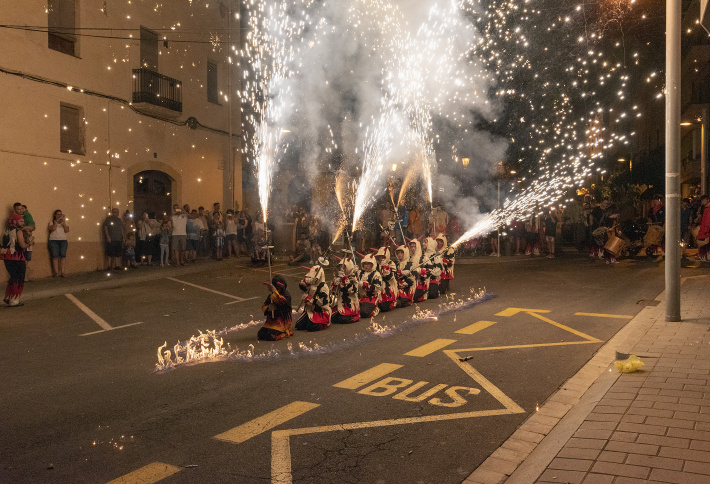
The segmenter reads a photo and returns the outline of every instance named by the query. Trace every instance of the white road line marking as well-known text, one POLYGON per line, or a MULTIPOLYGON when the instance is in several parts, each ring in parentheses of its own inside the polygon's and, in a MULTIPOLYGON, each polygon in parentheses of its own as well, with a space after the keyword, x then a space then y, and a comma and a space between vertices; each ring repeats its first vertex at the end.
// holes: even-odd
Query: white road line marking
POLYGON ((82 334, 78 335, 80 336, 87 336, 102 333, 107 331, 111 331, 124 328, 141 324, 143 324, 143 322, 135 322, 137 323, 132 323, 116 327, 113 327, 110 329, 101 330, 82 334))
POLYGON ((230 298, 237 300, 240 302, 246 299, 229 294, 218 291, 208 288, 191 283, 177 279, 176 278, 168 277, 167 279, 180 283, 184 284, 206 291, 221 295, 230 298))
POLYGON ((226 303, 224 304, 226 305, 230 305, 243 302, 245 301, 254 300, 252 299, 257 299, 257 297, 250 297, 252 298, 241 299, 243 300, 234 301, 226 303))
POLYGON ((64 295, 77 306, 81 310, 99 325, 104 330, 109 330, 113 329, 107 322, 91 310, 70 293, 64 295))

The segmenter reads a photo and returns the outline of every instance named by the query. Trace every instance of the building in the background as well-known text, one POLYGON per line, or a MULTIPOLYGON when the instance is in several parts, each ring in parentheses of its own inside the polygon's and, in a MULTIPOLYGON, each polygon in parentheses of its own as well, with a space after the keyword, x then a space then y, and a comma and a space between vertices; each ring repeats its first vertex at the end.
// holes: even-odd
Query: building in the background
POLYGON ((681 192, 683 197, 690 197, 699 186, 707 192, 707 139, 710 111, 710 37, 706 31, 698 25, 700 10, 697 1, 692 1, 683 16, 683 30, 681 85, 681 192))
POLYGON ((159 218, 174 203, 210 207, 220 201, 223 210, 242 202, 242 170, 239 152, 240 124, 235 48, 239 43, 238 0, 159 2, 119 0, 91 1, 69 0, 30 0, 4 3, 2 10, 3 24, 0 33, 3 48, 0 57, 0 90, 2 97, 0 140, 0 203, 3 222, 14 201, 26 203, 37 224, 32 277, 50 274, 46 245, 47 227, 54 209, 62 209, 70 226, 67 268, 71 272, 103 268, 101 225, 111 206, 137 213, 154 211, 159 218))

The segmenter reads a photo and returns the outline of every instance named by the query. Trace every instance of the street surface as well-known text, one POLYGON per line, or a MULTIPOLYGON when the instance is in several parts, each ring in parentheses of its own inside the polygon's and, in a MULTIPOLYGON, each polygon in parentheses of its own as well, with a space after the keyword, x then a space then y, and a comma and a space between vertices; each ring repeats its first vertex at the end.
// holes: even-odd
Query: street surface
MULTIPOLYGON (((374 334, 369 320, 317 333, 296 333, 294 337, 277 343, 256 342, 257 325, 226 335, 224 340, 244 356, 223 361, 185 365, 157 373, 158 348, 167 341, 168 347, 206 330, 220 329, 259 319, 269 270, 241 267, 235 262, 202 262, 204 271, 118 287, 30 301, 23 308, 0 310, 3 380, 0 398, 0 483, 101 483, 105 482, 224 483, 460 483, 518 427, 520 423, 584 365, 599 348, 663 289, 663 269, 656 263, 626 261, 614 267, 576 256, 565 258, 480 258, 457 266, 452 299, 424 302, 418 308, 433 311, 429 318, 415 319, 415 307, 376 316, 374 322, 386 330, 374 334), (484 289, 493 298, 452 311, 452 301, 470 298, 470 289, 484 289)), ((279 265, 274 269, 286 275, 296 308, 301 298, 297 283, 306 270, 279 265)))

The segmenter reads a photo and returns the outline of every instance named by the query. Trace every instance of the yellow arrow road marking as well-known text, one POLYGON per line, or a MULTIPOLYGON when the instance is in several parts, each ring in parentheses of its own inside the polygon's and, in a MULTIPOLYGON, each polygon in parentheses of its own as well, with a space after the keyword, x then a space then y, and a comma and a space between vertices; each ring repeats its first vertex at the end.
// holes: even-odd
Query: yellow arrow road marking
POLYGON ((465 334, 470 335, 487 328, 495 324, 495 321, 479 321, 475 323, 463 328, 456 331, 455 333, 461 334, 465 334))
POLYGON ((418 357, 423 357, 435 352, 451 344, 456 342, 456 340, 448 339, 437 339, 433 341, 408 352, 404 355, 418 357))
POLYGON ((514 308, 507 308, 507 309, 496 314, 498 316, 507 317, 512 316, 520 312, 533 313, 549 313, 549 310, 532 309, 514 308))
POLYGON ((334 387, 354 390, 381 377, 386 375, 402 367, 402 365, 383 363, 361 373, 333 385, 334 387))
POLYGON ((595 343, 598 341, 585 340, 583 341, 563 342, 530 344, 514 345, 490 347, 476 347, 474 348, 458 349, 454 351, 460 352, 483 351, 494 350, 513 349, 545 347, 562 346, 571 345, 590 344, 595 343))
POLYGON ((272 429, 277 426, 305 413, 319 406, 320 405, 308 402, 296 401, 262 416, 252 420, 216 436, 213 438, 233 443, 241 443, 255 436, 272 429))
POLYGON ((635 316, 625 315, 606 314, 600 313, 592 313, 578 312, 573 315, 580 316, 585 316, 605 318, 631 319, 635 316))
POLYGON ((550 311, 546 310, 513 308, 509 308, 496 314, 498 316, 511 316, 520 312, 524 312, 534 317, 566 331, 581 337, 591 342, 602 342, 600 340, 562 324, 545 317, 538 313, 549 313, 550 311))
POLYGON ((130 473, 113 480, 106 484, 151 484, 157 482, 182 470, 182 468, 159 462, 154 462, 130 473))

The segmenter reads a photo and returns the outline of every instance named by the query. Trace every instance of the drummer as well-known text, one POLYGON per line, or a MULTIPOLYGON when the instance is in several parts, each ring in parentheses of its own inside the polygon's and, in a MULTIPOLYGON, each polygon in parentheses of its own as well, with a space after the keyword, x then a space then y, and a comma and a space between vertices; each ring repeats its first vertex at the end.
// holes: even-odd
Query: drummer
POLYGON ((604 258, 607 264, 614 264, 618 263, 615 256, 611 252, 604 250, 604 245, 606 244, 608 236, 608 230, 612 228, 619 216, 619 212, 616 206, 612 205, 609 197, 605 197, 599 205, 593 209, 590 215, 590 225, 594 238, 589 254, 590 258, 604 258))
POLYGON ((648 256, 651 257, 655 255, 664 255, 663 231, 651 228, 655 226, 663 228, 665 223, 665 210, 663 204, 663 199, 662 195, 654 195, 651 208, 648 213, 649 231, 646 233, 652 232, 648 237, 650 243, 646 251, 648 256))

